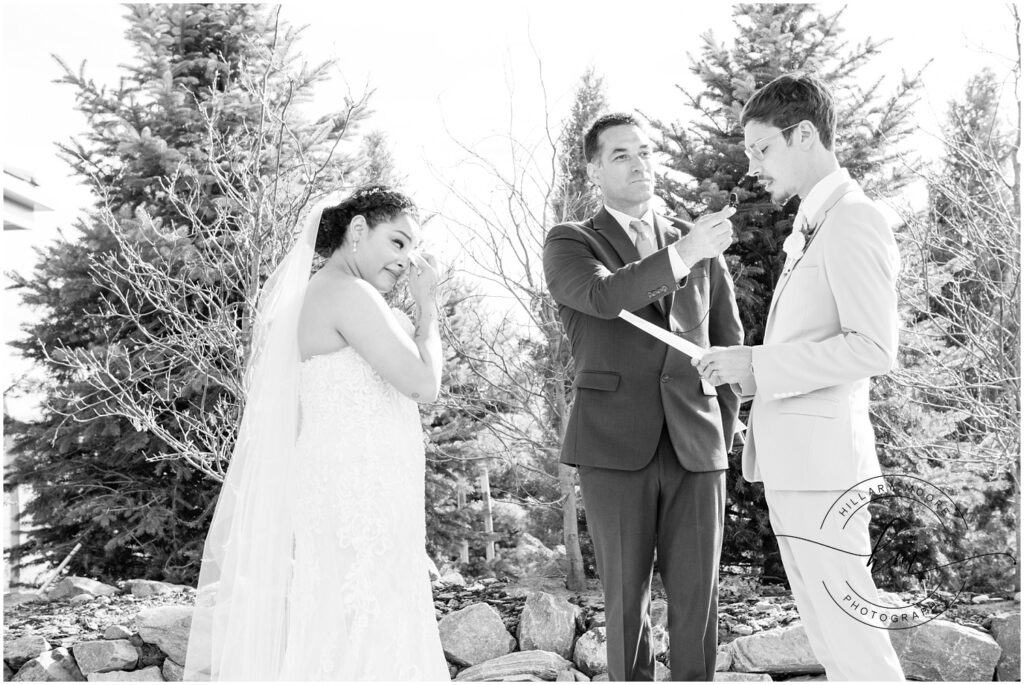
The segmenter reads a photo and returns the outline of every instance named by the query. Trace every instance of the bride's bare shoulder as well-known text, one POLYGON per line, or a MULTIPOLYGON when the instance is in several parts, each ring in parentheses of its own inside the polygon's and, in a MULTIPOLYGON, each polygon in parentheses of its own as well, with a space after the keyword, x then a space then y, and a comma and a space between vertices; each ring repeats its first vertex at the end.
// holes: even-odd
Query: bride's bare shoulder
POLYGON ((387 309, 386 303, 381 295, 366 281, 345 273, 333 270, 322 270, 311 277, 306 296, 306 304, 317 309, 338 312, 350 312, 354 310, 377 309, 387 309))

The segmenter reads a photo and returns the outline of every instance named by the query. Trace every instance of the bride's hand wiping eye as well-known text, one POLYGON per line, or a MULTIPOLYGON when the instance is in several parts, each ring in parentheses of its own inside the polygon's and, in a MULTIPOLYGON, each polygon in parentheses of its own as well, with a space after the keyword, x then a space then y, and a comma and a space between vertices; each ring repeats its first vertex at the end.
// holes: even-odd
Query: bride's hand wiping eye
POLYGON ((424 302, 433 298, 439 278, 439 271, 436 258, 429 253, 417 251, 410 253, 409 280, 409 291, 416 302, 424 302))

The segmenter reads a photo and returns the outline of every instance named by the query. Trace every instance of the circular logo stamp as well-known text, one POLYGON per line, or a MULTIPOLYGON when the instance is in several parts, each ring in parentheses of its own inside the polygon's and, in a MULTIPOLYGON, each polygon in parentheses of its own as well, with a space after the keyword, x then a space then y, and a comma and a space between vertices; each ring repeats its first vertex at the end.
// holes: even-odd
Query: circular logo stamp
POLYGON ((1013 556, 1005 552, 989 552, 966 557, 958 556, 955 541, 963 539, 971 529, 963 511, 949 495, 933 483, 913 475, 889 474, 857 483, 834 500, 815 530, 809 526, 807 537, 780 534, 779 537, 797 538, 821 546, 821 554, 831 558, 825 566, 833 572, 821 579, 829 598, 850 618, 879 629, 902 630, 934 620, 955 605, 966 589, 971 563, 1016 563, 1013 556), (872 575, 885 578, 903 577, 914 587, 914 601, 906 601, 891 593, 879 593, 872 575), (868 535, 868 524, 874 518, 878 532, 873 542, 868 535))

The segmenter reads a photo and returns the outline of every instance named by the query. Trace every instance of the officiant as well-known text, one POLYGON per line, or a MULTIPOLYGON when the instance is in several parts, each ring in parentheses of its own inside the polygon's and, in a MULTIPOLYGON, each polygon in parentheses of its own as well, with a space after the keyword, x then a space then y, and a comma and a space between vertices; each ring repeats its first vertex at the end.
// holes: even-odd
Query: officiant
POLYGON ((725 470, 737 422, 738 399, 732 388, 703 382, 687 356, 618 317, 622 309, 704 348, 742 344, 743 336, 732 281, 721 254, 732 242, 731 207, 691 222, 654 214, 651 205, 654 189, 653 146, 640 121, 629 113, 611 113, 598 117, 586 130, 582 142, 589 178, 601 191, 604 207, 587 221, 558 224, 547 233, 543 255, 545 277, 570 343, 575 368, 574 399, 561 452, 561 463, 576 466, 605 599, 610 680, 653 680, 655 666, 650 613, 650 588, 655 557, 667 596, 672 679, 713 681, 717 647, 717 592, 725 500, 725 470))

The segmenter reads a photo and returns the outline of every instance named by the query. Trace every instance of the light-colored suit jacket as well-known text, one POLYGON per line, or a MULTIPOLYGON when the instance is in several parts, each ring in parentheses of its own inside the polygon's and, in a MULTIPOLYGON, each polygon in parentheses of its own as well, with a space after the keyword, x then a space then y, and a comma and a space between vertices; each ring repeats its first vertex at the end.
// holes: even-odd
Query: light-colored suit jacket
POLYGON ((753 367, 756 386, 743 457, 743 478, 776 490, 843 490, 881 474, 869 414, 869 378, 886 372, 895 366, 898 338, 896 291, 899 256, 894 236, 879 210, 852 179, 835 190, 809 222, 818 227, 794 268, 777 283, 769 313, 763 346, 753 347, 753 367))

